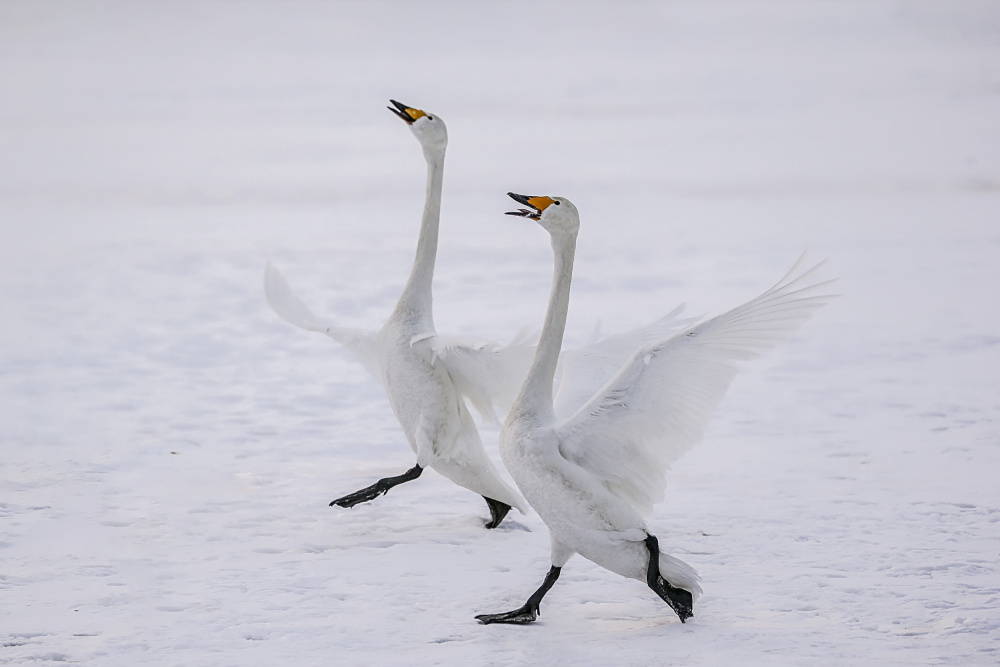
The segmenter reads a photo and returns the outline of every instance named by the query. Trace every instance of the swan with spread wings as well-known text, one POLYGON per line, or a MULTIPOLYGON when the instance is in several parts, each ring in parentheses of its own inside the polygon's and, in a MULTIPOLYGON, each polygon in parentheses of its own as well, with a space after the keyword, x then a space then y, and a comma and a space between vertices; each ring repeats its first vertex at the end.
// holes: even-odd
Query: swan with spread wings
POLYGON ((802 272, 799 264, 766 293, 724 314, 639 346, 617 372, 572 414, 559 414, 553 388, 566 322, 579 219, 577 208, 563 197, 509 195, 525 207, 509 214, 533 219, 549 232, 555 257, 555 269, 549 304, 532 365, 510 410, 500 436, 501 457, 525 498, 550 529, 551 567, 542 584, 518 610, 475 617, 482 623, 531 623, 538 617, 540 602, 558 578, 562 567, 576 553, 615 573, 643 581, 684 620, 693 615, 693 604, 701 592, 698 575, 690 565, 660 550, 656 536, 649 532, 645 518, 663 497, 667 468, 700 439, 742 361, 753 358, 790 337, 831 295, 822 293, 828 282, 810 282, 817 266, 802 272))

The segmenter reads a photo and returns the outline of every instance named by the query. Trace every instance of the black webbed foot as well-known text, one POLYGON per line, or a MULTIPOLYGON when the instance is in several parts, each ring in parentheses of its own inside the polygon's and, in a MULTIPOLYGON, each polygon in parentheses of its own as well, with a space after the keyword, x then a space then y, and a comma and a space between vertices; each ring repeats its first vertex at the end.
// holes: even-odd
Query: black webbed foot
POLYGON ((370 501, 386 493, 392 488, 402 483, 416 479, 422 474, 422 468, 418 465, 398 476, 380 479, 375 484, 337 499, 329 503, 329 506, 337 506, 349 508, 361 503, 370 501))
POLYGON ((658 582, 658 587, 652 587, 655 592, 675 611, 682 623, 693 616, 693 595, 688 591, 671 585, 660 576, 658 582))
POLYGON ((528 624, 534 622, 537 618, 539 614, 539 609, 537 605, 533 606, 527 603, 520 608, 505 613, 491 614, 482 614, 474 617, 482 624, 501 623, 514 624, 528 624))
POLYGON ((675 611, 682 623, 693 616, 693 595, 688 591, 678 587, 674 587, 661 576, 659 570, 659 556, 658 541, 656 537, 648 534, 645 543, 650 556, 647 572, 647 585, 675 611))
POLYGON ((511 509, 510 505, 484 496, 484 499, 488 505, 491 513, 491 520, 485 523, 486 529, 494 529, 499 525, 511 509))
POLYGON ((355 492, 349 494, 330 502, 329 506, 337 506, 349 508, 361 503, 370 501, 388 492, 391 487, 385 484, 385 480, 383 479, 370 486, 355 492))
POLYGON ((515 624, 529 624, 535 621, 540 613, 540 603, 544 596, 553 585, 560 575, 561 568, 553 565, 547 574, 541 586, 532 594, 524 605, 518 609, 508 612, 496 614, 482 614, 475 617, 482 624, 500 623, 515 624))

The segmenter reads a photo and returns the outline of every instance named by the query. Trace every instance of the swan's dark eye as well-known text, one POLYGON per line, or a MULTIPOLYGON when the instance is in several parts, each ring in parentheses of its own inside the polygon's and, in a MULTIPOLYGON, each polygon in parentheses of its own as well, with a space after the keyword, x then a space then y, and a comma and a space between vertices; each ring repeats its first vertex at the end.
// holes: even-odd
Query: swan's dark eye
POLYGON ((430 120, 434 120, 434 117, 429 115, 426 117, 430 120))
POLYGON ((554 205, 558 205, 556 206, 560 205, 560 202, 558 201, 553 202, 556 204, 554 205))

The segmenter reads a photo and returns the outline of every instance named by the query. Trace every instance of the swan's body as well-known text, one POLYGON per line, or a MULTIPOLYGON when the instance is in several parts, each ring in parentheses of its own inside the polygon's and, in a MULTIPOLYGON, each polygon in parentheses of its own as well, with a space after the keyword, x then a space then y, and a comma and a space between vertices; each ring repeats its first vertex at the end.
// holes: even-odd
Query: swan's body
POLYGON ((574 552, 617 574, 644 581, 685 620, 701 592, 696 571, 685 563, 659 551, 657 539, 648 532, 645 517, 663 497, 666 469, 699 439, 737 371, 737 361, 754 357, 790 336, 829 296, 816 293, 825 283, 802 286, 812 270, 796 275, 798 265, 770 291, 738 308, 668 337, 641 345, 610 380, 571 415, 561 415, 554 409, 553 382, 565 327, 579 219, 576 208, 565 198, 510 196, 534 209, 513 213, 537 220, 550 234, 555 257, 555 273, 545 322, 532 365, 499 435, 501 456, 519 489, 550 530, 552 567, 545 581, 522 608, 506 613, 477 616, 481 622, 529 623, 536 619, 540 602, 574 552))
POLYGON ((376 484, 331 502, 346 508, 375 498, 400 483, 416 479, 424 468, 431 467, 460 486, 485 497, 492 517, 487 527, 496 527, 512 506, 524 513, 528 507, 517 491, 501 478, 482 445, 479 433, 466 405, 466 396, 487 412, 506 395, 512 395, 522 371, 524 358, 530 357, 530 348, 518 344, 508 347, 442 338, 435 333, 432 311, 432 285, 438 238, 444 160, 448 134, 442 119, 393 101, 393 112, 408 123, 421 144, 428 167, 427 192, 415 260, 409 279, 388 321, 378 333, 324 326, 292 292, 275 267, 268 265, 264 285, 270 304, 280 316, 305 329, 323 332, 354 350, 385 388, 391 406, 416 456, 416 465, 404 474, 379 480, 376 484), (488 394, 476 387, 489 386, 488 394), (484 376, 492 379, 489 383, 481 381, 484 376))

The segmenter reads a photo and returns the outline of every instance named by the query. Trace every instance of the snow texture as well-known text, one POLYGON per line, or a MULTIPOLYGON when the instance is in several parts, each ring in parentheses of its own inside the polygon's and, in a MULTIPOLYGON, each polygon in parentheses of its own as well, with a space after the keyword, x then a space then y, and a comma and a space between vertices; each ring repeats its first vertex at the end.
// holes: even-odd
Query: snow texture
MULTIPOLYGON (((1000 307, 1000 6, 995 2, 848 1, 838 2, 38 2, 0 3, 0 455, 0 664, 175 665, 992 665, 1000 662, 1000 307), (699 569, 706 591, 686 625, 646 588, 577 558, 568 563, 533 627, 480 626, 472 616, 520 606, 548 570, 548 531, 533 512, 484 531, 485 503, 432 472, 352 511, 327 507, 328 501, 414 464, 382 391, 346 349, 278 319, 263 297, 262 270, 272 259, 323 322, 374 329, 388 317, 411 267, 424 191, 424 159, 410 132, 384 108, 390 97, 445 117, 450 136, 435 292, 436 328, 446 334, 508 340, 540 326, 551 280, 551 249, 537 225, 505 216, 507 191, 570 196, 583 213, 566 344, 587 340, 597 320, 608 334, 642 325, 686 301, 690 314, 723 312, 772 286, 804 249, 823 257, 842 297, 823 309, 791 341, 741 371, 703 441, 675 465, 651 521, 663 548, 699 569)), ((496 457, 496 428, 483 429, 486 447, 496 457)))

